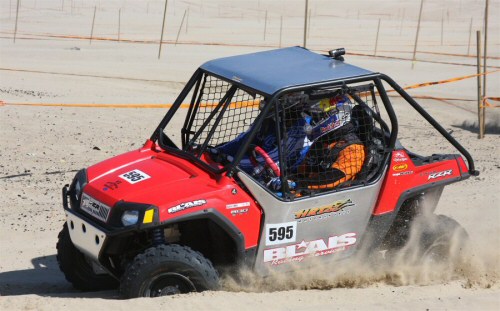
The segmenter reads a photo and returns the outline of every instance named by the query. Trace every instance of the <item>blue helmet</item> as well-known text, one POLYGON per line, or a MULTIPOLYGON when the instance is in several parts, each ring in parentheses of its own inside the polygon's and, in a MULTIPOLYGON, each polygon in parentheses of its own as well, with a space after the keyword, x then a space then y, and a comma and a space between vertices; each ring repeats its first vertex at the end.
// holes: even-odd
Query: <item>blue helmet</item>
POLYGON ((304 114, 304 117, 306 121, 306 125, 304 126, 304 130, 309 140, 312 142, 327 134, 337 130, 349 122, 351 118, 352 103, 347 95, 338 95, 331 98, 327 98, 311 103, 304 114))

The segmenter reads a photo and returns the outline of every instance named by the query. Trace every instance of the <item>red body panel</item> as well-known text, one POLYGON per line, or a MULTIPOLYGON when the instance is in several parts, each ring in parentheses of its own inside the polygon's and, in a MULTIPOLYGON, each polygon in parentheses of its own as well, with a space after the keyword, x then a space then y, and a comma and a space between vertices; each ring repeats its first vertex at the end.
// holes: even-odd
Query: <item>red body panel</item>
POLYGON ((466 164, 460 156, 456 159, 452 159, 431 163, 424 165, 416 166, 404 150, 397 150, 392 152, 391 162, 383 184, 380 193, 377 203, 372 215, 380 215, 393 212, 401 195, 406 191, 417 187, 449 179, 455 179, 462 176, 462 174, 468 171, 466 164))
POLYGON ((143 148, 114 157, 92 166, 87 169, 87 173, 89 182, 83 191, 112 208, 116 202, 121 200, 138 203, 151 204, 158 207, 161 222, 210 208, 214 208, 222 214, 242 232, 245 238, 245 248, 255 247, 258 241, 260 224, 262 212, 251 196, 241 189, 233 179, 221 174, 216 178, 188 161, 155 149, 155 146, 148 142, 143 148), (132 183, 119 176, 137 169, 149 177, 142 180, 132 183), (169 209, 188 202, 199 202, 194 206, 190 206, 174 211, 169 209))

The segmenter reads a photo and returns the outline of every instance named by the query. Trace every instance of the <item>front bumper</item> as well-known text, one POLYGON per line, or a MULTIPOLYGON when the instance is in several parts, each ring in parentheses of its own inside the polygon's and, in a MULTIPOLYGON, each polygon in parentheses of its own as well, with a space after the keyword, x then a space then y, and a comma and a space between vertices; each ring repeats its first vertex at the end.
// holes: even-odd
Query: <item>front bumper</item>
POLYGON ((119 201, 112 209, 110 219, 107 224, 105 224, 82 211, 77 207, 70 206, 68 198, 69 194, 68 185, 65 185, 62 190, 63 207, 65 211, 67 224, 72 242, 80 251, 99 262, 99 259, 106 247, 106 243, 114 238, 119 236, 123 237, 145 230, 149 229, 158 225, 158 209, 152 205, 119 201), (154 220, 149 223, 138 222, 138 224, 125 227, 119 227, 108 224, 111 223, 118 223, 122 211, 129 209, 139 210, 139 219, 144 219, 144 212, 149 209, 154 209, 154 220))
POLYGON ((92 259, 98 262, 99 260, 99 256, 108 238, 106 233, 85 220, 70 212, 66 211, 66 220, 72 242, 80 251, 92 259))

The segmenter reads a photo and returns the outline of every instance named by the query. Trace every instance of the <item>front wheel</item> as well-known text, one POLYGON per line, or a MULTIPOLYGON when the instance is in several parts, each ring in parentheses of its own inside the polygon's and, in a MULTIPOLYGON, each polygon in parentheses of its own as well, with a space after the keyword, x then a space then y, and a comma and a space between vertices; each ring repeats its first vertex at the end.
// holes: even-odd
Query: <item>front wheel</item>
POLYGON ((154 297, 186 293, 197 291, 212 290, 218 288, 219 277, 211 262, 200 253, 195 251, 188 247, 173 244, 171 245, 161 245, 147 249, 144 253, 137 255, 128 267, 122 277, 120 287, 120 294, 124 299, 140 297, 154 297))
POLYGON ((68 229, 66 222, 58 236, 57 251, 57 259, 60 269, 64 274, 66 279, 77 289, 84 291, 94 291, 114 289, 118 287, 118 281, 110 275, 102 271, 97 272, 91 260, 86 257, 83 253, 78 250, 72 242, 70 236, 68 229))

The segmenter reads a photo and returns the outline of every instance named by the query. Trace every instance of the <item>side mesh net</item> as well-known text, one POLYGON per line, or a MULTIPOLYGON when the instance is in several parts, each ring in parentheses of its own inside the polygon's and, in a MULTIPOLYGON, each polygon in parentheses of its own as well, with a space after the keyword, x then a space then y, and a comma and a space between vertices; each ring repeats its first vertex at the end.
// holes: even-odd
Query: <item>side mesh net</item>
MULTIPOLYGON (((240 169, 246 172, 275 193, 284 190, 280 187, 270 188, 278 169, 265 169, 270 159, 280 168, 280 172, 288 182, 291 195, 302 196, 327 191, 332 191, 373 181, 381 167, 388 142, 389 132, 388 126, 381 120, 376 96, 372 85, 356 85, 342 88, 324 88, 283 95, 265 118, 246 153, 238 164, 240 169), (261 153, 256 150, 263 150, 267 158, 261 153)), ((185 130, 184 150, 200 158, 206 150, 216 155, 221 154, 235 156, 239 151, 260 111, 259 106, 265 103, 262 95, 250 93, 213 76, 205 75, 201 81, 197 92, 193 95, 191 107, 186 120, 185 130)))
POLYGON ((197 102, 195 110, 191 120, 190 133, 189 147, 206 144, 208 146, 216 147, 233 140, 247 131, 250 127, 259 113, 259 106, 262 96, 255 94, 252 95, 241 89, 237 88, 229 83, 212 76, 206 75, 203 79, 201 86, 200 91, 197 95, 197 102))
POLYGON ((303 94, 292 94, 284 95, 279 102, 282 119, 283 146, 285 162, 283 166, 285 177, 289 182, 292 192, 306 194, 333 190, 367 182, 374 177, 382 162, 386 140, 384 133, 384 126, 377 121, 379 115, 377 102, 372 86, 366 85, 345 89, 325 89, 317 90, 303 94))

